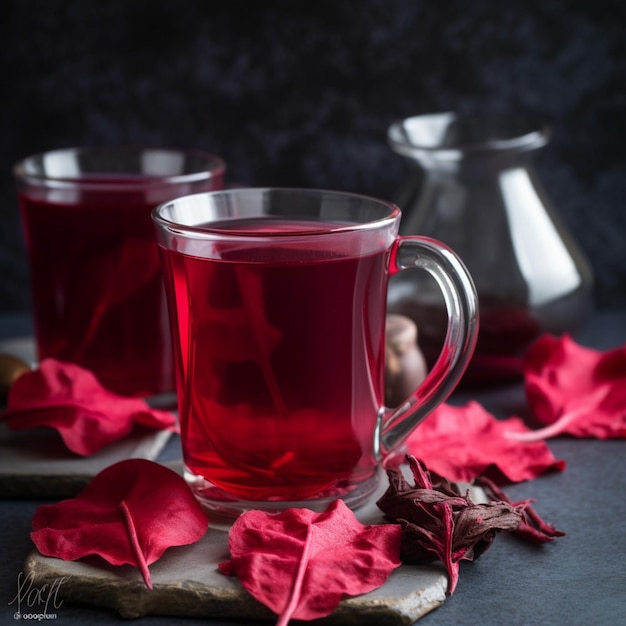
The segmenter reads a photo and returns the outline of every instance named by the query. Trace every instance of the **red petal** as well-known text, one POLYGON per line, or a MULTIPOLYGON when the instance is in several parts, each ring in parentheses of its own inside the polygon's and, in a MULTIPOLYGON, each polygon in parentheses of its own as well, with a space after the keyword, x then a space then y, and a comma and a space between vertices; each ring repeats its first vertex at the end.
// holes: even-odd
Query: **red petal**
POLYGON ((547 427, 524 436, 524 440, 537 440, 565 433, 579 437, 596 437, 602 439, 626 437, 626 347, 603 352, 580 346, 566 335, 559 339, 545 334, 528 349, 524 365, 525 387, 528 403, 535 417, 547 427))
POLYGON ((368 592, 382 585, 393 570, 400 565, 399 555, 401 530, 399 525, 391 524, 363 526, 342 501, 336 500, 321 514, 306 509, 288 509, 278 514, 270 514, 259 511, 249 511, 236 520, 229 534, 230 561, 221 565, 219 570, 224 573, 235 572, 248 592, 280 616, 283 622, 291 618, 309 620, 329 615, 336 607, 344 595, 354 596, 368 592))
POLYGON ((17 379, 11 388, 6 409, 2 414, 2 418, 12 430, 23 430, 38 427, 51 427, 58 431, 69 449, 77 454, 85 456, 95 453, 107 445, 128 435, 136 423, 155 428, 176 430, 177 419, 172 413, 151 409, 143 399, 120 396, 103 388, 92 373, 74 364, 60 362, 54 359, 44 359, 38 369, 25 373, 17 379))
POLYGON ((55 504, 38 507, 33 518, 31 538, 42 554, 66 560, 76 560, 89 555, 97 555, 114 565, 130 564, 139 567, 148 587, 151 585, 147 566, 159 559, 168 547, 194 543, 204 535, 208 526, 208 519, 183 479, 173 471, 154 462, 141 459, 130 459, 115 464, 100 472, 78 496, 55 504))
POLYGON ((432 471, 453 481, 469 482, 479 475, 486 473, 501 482, 503 477, 508 481, 517 482, 535 478, 552 469, 562 470, 566 467, 564 461, 557 460, 544 442, 524 443, 515 440, 510 434, 529 432, 520 418, 514 417, 504 420, 498 420, 478 403, 473 401, 462 407, 457 407, 447 404, 440 405, 406 441, 409 453, 419 458, 432 471))

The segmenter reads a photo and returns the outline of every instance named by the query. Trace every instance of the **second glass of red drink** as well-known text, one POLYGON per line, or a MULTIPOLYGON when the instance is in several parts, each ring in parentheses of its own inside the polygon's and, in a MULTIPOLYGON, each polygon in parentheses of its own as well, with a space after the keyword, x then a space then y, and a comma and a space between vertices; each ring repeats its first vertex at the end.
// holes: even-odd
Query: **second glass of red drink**
POLYGON ((156 205, 184 194, 222 189, 225 164, 219 157, 201 151, 123 146, 105 146, 57 150, 29 157, 17 164, 14 169, 30 265, 36 345, 39 359, 50 357, 78 364, 94 372, 104 386, 120 394, 145 396, 172 392, 175 388, 171 342, 159 260, 150 214, 156 205))

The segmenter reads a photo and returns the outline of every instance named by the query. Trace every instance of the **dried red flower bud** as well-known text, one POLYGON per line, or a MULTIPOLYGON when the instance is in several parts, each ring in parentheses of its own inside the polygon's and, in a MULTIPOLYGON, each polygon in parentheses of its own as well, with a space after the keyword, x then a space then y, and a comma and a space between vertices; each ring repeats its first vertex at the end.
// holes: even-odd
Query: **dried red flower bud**
POLYGON ((407 460, 416 483, 412 487, 397 468, 387 470, 390 486, 377 503, 388 519, 400 523, 402 528, 401 559, 406 562, 427 563, 439 560, 444 564, 449 576, 448 593, 452 595, 458 581, 460 561, 476 559, 490 547, 499 531, 507 531, 537 543, 540 537, 557 536, 561 533, 543 522, 527 502, 513 503, 490 482, 485 482, 487 495, 497 496, 486 503, 473 503, 468 492, 462 495, 457 485, 432 472, 414 457, 407 455, 407 460))
POLYGON ((483 476, 477 479, 476 483, 483 488, 488 498, 497 499, 509 503, 518 511, 522 514, 522 521, 514 533, 517 537, 536 544, 540 544, 552 541, 557 537, 565 535, 565 532, 558 530, 552 525, 545 522, 531 505, 534 500, 529 499, 513 502, 507 496, 494 482, 483 476))

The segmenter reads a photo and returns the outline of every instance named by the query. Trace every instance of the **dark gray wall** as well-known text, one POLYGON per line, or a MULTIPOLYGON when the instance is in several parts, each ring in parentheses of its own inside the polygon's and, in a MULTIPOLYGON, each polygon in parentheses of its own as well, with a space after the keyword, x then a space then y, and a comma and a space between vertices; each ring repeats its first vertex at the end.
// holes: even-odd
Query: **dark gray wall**
POLYGON ((229 181, 255 185, 286 185, 336 188, 391 198, 404 176, 404 162, 386 147, 386 128, 393 120, 418 113, 453 109, 522 110, 541 114, 554 126, 553 140, 538 159, 539 174, 562 217, 593 262, 599 303, 626 299, 626 258, 623 253, 626 225, 626 4, 620 0, 537 0, 502 2, 491 0, 340 0, 247 2, 240 0, 109 0, 105 3, 77 0, 4 0, 0 5, 0 37, 3 91, 0 100, 0 211, 0 310, 28 310, 27 267, 11 174, 12 163, 30 153, 72 145, 123 142, 193 146, 221 154, 229 164, 229 181))

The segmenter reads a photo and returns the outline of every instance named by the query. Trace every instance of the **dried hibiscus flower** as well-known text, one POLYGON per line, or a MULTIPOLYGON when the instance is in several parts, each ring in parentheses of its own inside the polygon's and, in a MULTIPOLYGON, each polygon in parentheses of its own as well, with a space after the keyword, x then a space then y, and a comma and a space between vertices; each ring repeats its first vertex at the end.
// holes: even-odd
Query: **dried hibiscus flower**
MULTIPOLYGON (((528 502, 514 504, 504 497, 484 503, 477 504, 472 501, 468 493, 462 495, 457 485, 429 470, 414 457, 407 454, 407 460, 415 481, 412 487, 398 469, 387 469, 390 485, 377 504, 388 519, 400 523, 402 528, 401 559, 406 562, 417 563, 428 563, 439 560, 444 564, 449 576, 448 593, 453 594, 458 581, 460 561, 476 559, 488 549, 499 532, 504 531, 515 533, 521 527, 536 528, 535 519, 540 519, 533 510, 531 521, 525 511, 529 508, 528 502)), ((552 530, 552 537, 545 537, 547 542, 560 531, 552 530)), ((491 494, 504 495, 494 489, 491 494)), ((532 541, 537 542, 539 531, 532 541)))
POLYGON ((520 501, 511 501, 508 497, 496 484, 486 477, 482 476, 475 481, 477 485, 481 487, 489 500, 497 500, 511 504, 517 510, 522 514, 522 519, 520 524, 513 534, 520 538, 535 544, 541 544, 552 541, 554 538, 565 535, 565 533, 557 529, 552 525, 545 522, 534 509, 531 505, 532 500, 528 499, 520 501))
POLYGON ((577 345, 568 335, 558 338, 545 334, 531 346, 526 355, 524 362, 525 387, 528 404, 533 414, 546 427, 526 433, 520 432, 509 433, 510 438, 520 441, 536 441, 566 433, 578 437, 595 437, 602 439, 626 437, 626 346, 604 352, 577 345))

